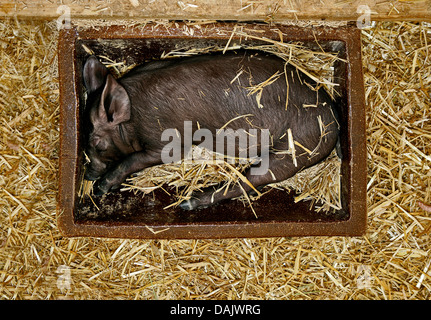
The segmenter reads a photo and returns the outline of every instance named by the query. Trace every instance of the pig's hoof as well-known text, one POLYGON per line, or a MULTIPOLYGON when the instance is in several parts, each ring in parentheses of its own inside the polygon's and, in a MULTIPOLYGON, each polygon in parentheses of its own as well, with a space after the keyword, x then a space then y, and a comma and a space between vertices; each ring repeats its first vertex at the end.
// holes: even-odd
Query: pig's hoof
POLYGON ((195 199, 188 199, 190 200, 186 200, 180 203, 179 206, 181 209, 189 211, 192 210, 196 209, 198 206, 198 201, 195 199))
POLYGON ((96 196, 101 196, 109 192, 109 187, 106 191, 106 187, 105 189, 103 185, 98 179, 93 186, 93 194, 96 196))
POLYGON ((203 204, 201 200, 197 199, 188 199, 190 200, 186 200, 179 204, 179 207, 184 210, 190 211, 191 210, 197 210, 206 208, 210 206, 211 205, 205 204, 203 204))
POLYGON ((96 196, 101 196, 105 194, 107 192, 105 192, 99 188, 97 187, 93 187, 93 194, 96 196))

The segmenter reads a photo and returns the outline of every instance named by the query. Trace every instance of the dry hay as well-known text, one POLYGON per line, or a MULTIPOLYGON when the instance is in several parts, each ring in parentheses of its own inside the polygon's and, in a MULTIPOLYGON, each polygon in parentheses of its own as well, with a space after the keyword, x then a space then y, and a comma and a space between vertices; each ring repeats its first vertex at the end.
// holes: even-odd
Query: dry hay
POLYGON ((0 146, 0 298, 8 299, 217 299, 429 299, 431 287, 430 268, 430 242, 431 214, 420 208, 418 202, 430 203, 429 139, 431 135, 430 102, 431 65, 430 60, 430 24, 404 22, 378 23, 371 29, 363 31, 363 56, 366 88, 368 153, 368 197, 369 219, 367 235, 360 237, 313 237, 293 238, 159 241, 86 238, 71 239, 60 236, 56 224, 56 208, 58 153, 58 86, 56 74, 56 31, 50 23, 0 21, 0 100, 2 136, 0 146))
MULTIPOLYGON (((259 199, 262 194, 254 188, 244 175, 245 170, 253 163, 253 159, 227 159, 215 161, 214 154, 207 152, 202 158, 200 148, 195 146, 191 152, 197 156, 193 156, 191 160, 185 160, 172 164, 163 164, 148 168, 136 174, 124 183, 122 190, 131 190, 147 194, 165 186, 174 187, 176 201, 165 208, 179 205, 182 201, 190 199, 194 192, 198 192, 208 187, 220 185, 215 192, 221 192, 243 182, 248 184, 256 191, 257 196, 242 195, 239 199, 250 206, 251 210, 256 214, 253 209, 252 202, 259 199)), ((216 45, 202 48, 190 46, 163 53, 159 59, 173 59, 179 57, 187 57, 216 52, 223 52, 245 48, 274 54, 285 61, 285 65, 289 64, 301 71, 315 81, 317 85, 313 87, 309 84, 313 91, 323 85, 332 98, 336 98, 338 84, 333 82, 334 62, 342 59, 337 56, 337 52, 329 52, 320 47, 316 50, 310 49, 302 42, 283 42, 283 36, 280 31, 280 40, 273 40, 260 36, 258 30, 249 30, 241 25, 236 25, 226 45, 222 46, 216 45), (250 44, 247 40, 257 40, 263 44, 250 44)), ((316 203, 315 210, 331 213, 341 209, 341 196, 340 175, 341 161, 334 153, 322 164, 303 170, 298 174, 288 180, 270 185, 271 187, 297 192, 296 201, 311 200, 310 207, 316 203)), ((249 96, 254 96, 256 101, 256 107, 265 109, 260 102, 264 90, 280 77, 286 78, 287 84, 287 72, 277 72, 265 81, 256 84, 250 79, 250 86, 243 85, 249 96)), ((135 67, 135 65, 128 65, 121 59, 117 61, 105 56, 96 54, 100 60, 116 77, 120 77, 135 67)), ((270 150, 278 154, 289 154, 296 167, 295 143, 301 150, 310 155, 314 153, 292 139, 289 142, 289 150, 270 150)), ((81 177, 80 197, 88 197, 92 200, 93 183, 81 177)), ((178 23, 157 23, 155 29, 161 25, 164 29, 172 26, 179 28, 178 23)), ((194 34, 189 26, 183 25, 183 31, 187 34, 194 34)), ((230 82, 233 83, 246 70, 240 69, 237 74, 230 82)), ((91 47, 83 46, 85 51, 89 54, 95 54, 91 47)), ((321 140, 324 135, 324 126, 318 118, 321 129, 321 140)), ((229 123, 238 119, 232 119, 221 128, 225 128, 229 123)), ((286 133, 292 138, 292 133, 289 128, 286 133)), ((316 105, 304 105, 306 109, 316 105)), ((206 31, 210 28, 217 28, 206 25, 206 31)), ((285 97, 287 109, 288 96, 285 97)), ((193 25, 200 28, 200 24, 193 25)), ((87 164, 89 159, 85 156, 87 164)))

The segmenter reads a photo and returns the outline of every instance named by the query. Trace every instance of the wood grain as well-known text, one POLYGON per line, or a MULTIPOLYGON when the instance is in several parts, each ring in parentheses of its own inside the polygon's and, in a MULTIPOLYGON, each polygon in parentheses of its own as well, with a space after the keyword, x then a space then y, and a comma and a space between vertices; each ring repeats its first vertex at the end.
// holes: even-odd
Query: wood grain
POLYGON ((284 20, 294 19, 309 20, 333 20, 337 21, 346 20, 355 21, 365 13, 363 5, 369 7, 371 20, 431 20, 431 0, 396 1, 374 0, 258 0, 251 1, 243 0, 186 0, 180 1, 158 0, 113 0, 109 1, 85 0, 26 0, 20 1, 0 0, 0 17, 13 17, 33 19, 54 19, 66 13, 58 8, 65 4, 70 11, 71 20, 84 18, 121 19, 127 18, 142 19, 158 19, 197 20, 204 19, 227 20, 262 20, 278 22, 284 20))

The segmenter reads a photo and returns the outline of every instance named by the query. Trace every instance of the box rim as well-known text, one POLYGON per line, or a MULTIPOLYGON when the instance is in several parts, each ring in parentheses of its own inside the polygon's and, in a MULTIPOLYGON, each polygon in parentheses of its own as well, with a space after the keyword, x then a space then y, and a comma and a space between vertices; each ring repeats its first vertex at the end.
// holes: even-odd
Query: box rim
MULTIPOLYGON (((61 112, 60 119, 60 152, 58 210, 57 224, 63 235, 73 237, 85 236, 127 238, 168 239, 229 238, 249 237, 253 238, 287 236, 359 236, 365 234, 367 217, 366 202, 366 155, 364 87, 362 70, 360 30, 353 26, 300 28, 295 26, 275 25, 270 28, 281 28, 289 40, 306 41, 314 40, 325 41, 336 40, 345 42, 347 63, 346 80, 349 119, 355 118, 354 122, 349 121, 350 128, 348 138, 352 149, 349 169, 350 185, 355 184, 355 188, 349 188, 349 218, 341 221, 320 222, 270 221, 249 222, 191 223, 184 225, 179 224, 152 226, 137 224, 92 221, 87 223, 74 221, 73 212, 75 200, 73 195, 68 195, 63 192, 65 183, 73 183, 72 190, 76 190, 76 172, 71 172, 71 167, 75 168, 78 157, 77 139, 78 135, 78 101, 76 93, 76 61, 75 41, 100 38, 100 34, 106 35, 103 39, 153 38, 152 34, 142 29, 120 26, 112 26, 79 30, 76 28, 64 29, 60 32, 58 49, 59 55, 60 103, 61 112), (67 121, 66 114, 75 114, 74 121, 67 121), (73 84, 68 79, 67 74, 75 74, 73 84), (70 154, 64 150, 73 150, 70 154), (69 149, 64 147, 70 143, 69 149)), ((185 23, 178 23, 178 28, 157 34, 157 38, 177 39, 185 23)), ((201 30, 197 30, 189 39, 207 38, 212 39, 226 39, 225 35, 206 36, 201 30)), ((238 23, 220 23, 216 25, 223 31, 230 32, 238 23)), ((246 27, 252 27, 260 30, 265 27, 269 31, 269 25, 245 23, 246 27)))

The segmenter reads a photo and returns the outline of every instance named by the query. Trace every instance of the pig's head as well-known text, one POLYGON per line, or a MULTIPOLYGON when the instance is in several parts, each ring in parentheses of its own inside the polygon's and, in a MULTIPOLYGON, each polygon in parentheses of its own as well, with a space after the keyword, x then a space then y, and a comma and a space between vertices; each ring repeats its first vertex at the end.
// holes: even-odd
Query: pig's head
POLYGON ((109 72, 109 71, 96 57, 92 56, 87 59, 84 66, 83 73, 84 84, 87 90, 86 112, 85 113, 88 126, 88 135, 86 143, 86 153, 90 160, 86 170, 85 177, 88 180, 96 180, 106 173, 127 153, 129 148, 125 142, 124 133, 122 125, 130 119, 130 100, 126 91, 109 72))

